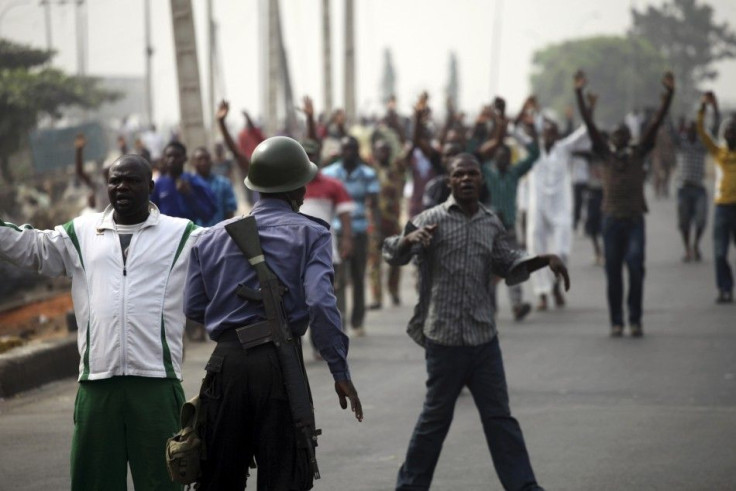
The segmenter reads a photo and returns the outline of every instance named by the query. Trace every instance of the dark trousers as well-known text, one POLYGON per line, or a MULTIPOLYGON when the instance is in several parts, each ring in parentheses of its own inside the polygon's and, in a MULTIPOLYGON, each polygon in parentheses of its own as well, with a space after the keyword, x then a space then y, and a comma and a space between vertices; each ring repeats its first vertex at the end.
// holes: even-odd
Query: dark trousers
POLYGON ((573 229, 577 230, 582 215, 583 205, 584 205, 588 187, 587 183, 583 182, 573 183, 573 229))
POLYGON ((715 211, 713 237, 717 288, 722 292, 731 292, 733 288, 733 277, 731 269, 728 262, 728 251, 730 243, 733 240, 736 244, 736 205, 715 205, 715 211))
POLYGON ((367 233, 354 233, 353 238, 353 252, 351 257, 345 260, 337 266, 335 291, 337 300, 337 305, 343 319, 343 326, 347 325, 346 296, 346 286, 350 281, 352 290, 352 313, 350 317, 350 324, 352 328, 362 327, 365 315, 365 277, 368 247, 367 233))
POLYGON ((305 452, 296 448, 296 437, 276 351, 271 343, 244 351, 235 339, 223 341, 222 335, 206 367, 207 374, 200 393, 202 408, 206 415, 205 438, 207 457, 203 464, 199 491, 242 491, 246 484, 249 463, 254 456, 258 467, 257 489, 263 491, 312 489, 312 478, 305 452))
POLYGON ((538 489, 519 423, 511 416, 504 369, 498 338, 481 346, 448 347, 429 342, 425 345, 428 377, 426 398, 409 445, 405 461, 398 472, 396 490, 429 490, 442 445, 450 427, 457 397, 464 386, 469 388, 479 412, 483 428, 495 469, 504 488, 508 490, 521 490, 538 489))
POLYGON ((603 236, 605 255, 605 267, 607 279, 607 295, 611 325, 623 326, 623 264, 626 263, 629 279, 628 304, 629 324, 640 324, 642 315, 643 283, 645 272, 645 222, 643 216, 632 218, 616 218, 606 215, 603 220, 603 236))

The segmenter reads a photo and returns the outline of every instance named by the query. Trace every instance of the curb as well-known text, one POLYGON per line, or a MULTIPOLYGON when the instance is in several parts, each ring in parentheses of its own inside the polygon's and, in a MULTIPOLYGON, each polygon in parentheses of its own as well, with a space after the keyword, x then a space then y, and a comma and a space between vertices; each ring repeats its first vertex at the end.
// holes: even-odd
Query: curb
POLYGON ((0 399, 9 397, 59 379, 77 377, 80 358, 77 345, 77 333, 72 333, 66 338, 38 343, 21 347, 0 355, 0 399))

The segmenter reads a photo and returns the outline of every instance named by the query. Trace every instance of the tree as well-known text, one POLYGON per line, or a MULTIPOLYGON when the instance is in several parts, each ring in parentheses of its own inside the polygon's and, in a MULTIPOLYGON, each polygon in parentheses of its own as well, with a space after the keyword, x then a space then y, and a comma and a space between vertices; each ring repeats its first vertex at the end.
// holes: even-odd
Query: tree
POLYGON ((448 99, 452 104, 456 109, 458 106, 459 82, 457 57, 455 52, 451 52, 449 59, 449 70, 448 83, 446 89, 446 95, 448 99))
POLYGON ((390 48, 384 48, 384 65, 381 86, 381 101, 386 105, 396 93, 396 74, 392 58, 392 54, 390 48))
POLYGON ((603 124, 611 125, 621 121, 627 111, 644 106, 656 106, 659 101, 660 81, 667 65, 656 49, 643 39, 630 37, 599 36, 590 38, 569 41, 552 45, 534 53, 531 85, 541 104, 561 113, 574 102, 572 75, 579 69, 585 70, 591 81, 591 90, 601 95, 596 110, 596 119, 603 124))
POLYGON ((119 94, 99 88, 99 80, 88 77, 77 77, 69 76, 58 70, 44 65, 53 57, 53 52, 42 50, 0 39, 0 129, 0 172, 5 181, 10 183, 14 180, 9 167, 9 156, 20 149, 29 131, 33 129, 42 115, 48 115, 55 118, 60 116, 60 110, 65 106, 80 106, 84 108, 94 108, 107 101, 115 100, 119 94))
POLYGON ((717 78, 718 72, 712 67, 715 62, 736 57, 736 34, 732 31, 727 22, 718 23, 714 22, 714 11, 709 5, 692 0, 671 0, 660 7, 649 6, 643 11, 631 10, 633 24, 631 34, 646 39, 660 52, 671 67, 676 79, 680 95, 677 107, 680 111, 690 109, 698 100, 698 88, 701 83, 717 78))

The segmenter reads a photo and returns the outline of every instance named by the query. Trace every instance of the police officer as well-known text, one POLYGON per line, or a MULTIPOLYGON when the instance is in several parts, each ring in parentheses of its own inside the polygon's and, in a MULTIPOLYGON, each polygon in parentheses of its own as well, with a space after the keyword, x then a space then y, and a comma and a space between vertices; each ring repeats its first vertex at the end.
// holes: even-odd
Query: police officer
MULTIPOLYGON (((251 325, 266 318, 262 303, 244 300, 235 294, 240 284, 256 290, 260 287, 256 274, 224 227, 239 217, 214 226, 203 233, 196 247, 192 249, 184 299, 186 316, 205 325, 209 337, 218 343, 206 367, 207 373, 201 392, 202 409, 206 418, 204 439, 207 453, 200 480, 200 490, 242 490, 246 485, 247 466, 254 455, 258 467, 258 489, 281 490, 311 489, 313 478, 308 464, 298 450, 276 350, 271 342, 243 351, 235 332, 236 328, 251 325)), ((255 217, 265 260, 285 288, 283 302, 290 327, 295 335, 302 336, 309 324, 314 332, 314 343, 331 371, 341 407, 345 410, 348 402, 359 422, 363 417, 361 402, 351 380, 347 361, 348 339, 341 329, 341 322, 333 289, 332 247, 330 233, 325 223, 297 212, 306 192, 305 186, 319 171, 298 142, 286 137, 273 137, 262 142, 254 151, 245 186, 262 194, 251 213, 255 217)))

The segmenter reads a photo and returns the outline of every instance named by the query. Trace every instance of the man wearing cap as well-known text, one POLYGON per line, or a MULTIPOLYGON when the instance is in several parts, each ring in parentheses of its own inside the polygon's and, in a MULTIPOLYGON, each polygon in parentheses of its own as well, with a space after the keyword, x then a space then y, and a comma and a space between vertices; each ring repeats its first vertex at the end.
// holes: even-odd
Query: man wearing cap
MULTIPOLYGON (((184 310, 187 317, 204 324, 210 337, 217 345, 207 365, 207 376, 200 393, 202 409, 206 419, 204 441, 207 454, 199 484, 199 490, 242 490, 246 484, 248 462, 254 457, 258 467, 258 489, 311 489, 312 479, 309 464, 298 451, 287 398, 275 348, 271 342, 243 351, 234 329, 266 320, 262 303, 243 300, 236 294, 239 284, 257 291, 260 285, 254 269, 228 234, 224 226, 240 218, 233 218, 204 231, 197 247, 192 249, 184 299, 184 310)), ((286 137, 272 137, 259 144, 252 155, 249 175, 245 181, 246 186, 262 194, 250 214, 255 218, 265 261, 284 287, 283 304, 293 335, 301 337, 309 324, 313 331, 316 346, 332 373, 341 407, 345 410, 349 399, 351 408, 359 422, 363 416, 361 402, 352 383, 347 362, 348 338, 342 331, 333 288, 332 248, 329 230, 324 222, 298 213, 306 192, 306 185, 319 172, 298 142, 286 137)))

